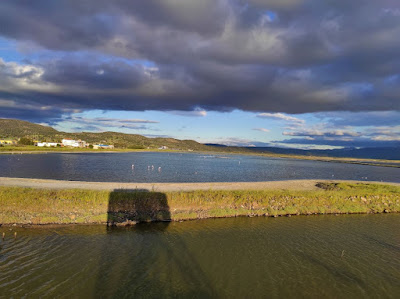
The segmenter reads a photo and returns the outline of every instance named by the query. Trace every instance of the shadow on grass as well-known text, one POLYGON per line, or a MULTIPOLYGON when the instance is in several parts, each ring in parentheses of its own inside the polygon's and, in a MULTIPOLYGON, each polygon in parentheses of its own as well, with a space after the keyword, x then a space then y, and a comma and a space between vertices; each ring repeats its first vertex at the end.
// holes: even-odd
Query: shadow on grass
POLYGON ((156 192, 150 192, 144 189, 116 189, 110 193, 108 208, 108 213, 107 226, 123 226, 132 225, 141 222, 163 221, 167 222, 171 221, 171 214, 166 195, 164 193, 156 192))

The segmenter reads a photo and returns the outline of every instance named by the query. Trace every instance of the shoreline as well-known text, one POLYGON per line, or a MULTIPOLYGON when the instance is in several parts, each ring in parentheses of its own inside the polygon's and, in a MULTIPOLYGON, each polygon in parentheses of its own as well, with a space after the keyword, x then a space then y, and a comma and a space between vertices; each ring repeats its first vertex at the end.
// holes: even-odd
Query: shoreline
POLYGON ((33 188, 48 189, 73 189, 102 190, 111 191, 116 189, 136 191, 135 190, 162 192, 186 191, 209 190, 286 190, 309 191, 315 191, 320 189, 315 186, 318 182, 333 183, 372 184, 397 186, 400 187, 400 183, 392 182, 367 181, 349 180, 311 180, 307 179, 301 180, 285 180, 271 181, 249 182, 207 182, 185 183, 178 182, 160 183, 144 183, 112 182, 73 181, 45 179, 19 178, 5 177, 0 177, 0 186, 33 188))
POLYGON ((138 184, 137 188, 131 188, 124 184, 105 185, 106 183, 93 184, 89 182, 66 182, 69 188, 57 181, 48 180, 44 185, 40 180, 0 178, 0 226, 32 225, 105 224, 109 226, 127 226, 142 222, 178 221, 213 218, 269 216, 269 217, 322 214, 357 214, 380 213, 400 213, 400 183, 379 183, 348 181, 331 181, 317 180, 240 183, 149 184, 145 186, 138 184), (85 184, 86 188, 72 188, 85 184))

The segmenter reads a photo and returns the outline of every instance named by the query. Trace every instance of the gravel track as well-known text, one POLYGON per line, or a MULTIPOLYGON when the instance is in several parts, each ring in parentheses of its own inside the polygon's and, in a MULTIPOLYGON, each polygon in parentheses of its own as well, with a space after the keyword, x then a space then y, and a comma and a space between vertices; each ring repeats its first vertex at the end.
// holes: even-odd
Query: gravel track
POLYGON ((95 182, 75 181, 36 179, 0 177, 0 186, 9 186, 52 189, 80 189, 103 190, 128 189, 139 189, 143 190, 164 192, 173 191, 211 190, 294 190, 307 191, 318 190, 319 188, 315 186, 317 182, 341 182, 364 183, 371 183, 386 184, 400 186, 400 183, 368 182, 364 181, 324 180, 294 180, 278 181, 256 182, 224 182, 190 183, 130 183, 108 182, 95 182))

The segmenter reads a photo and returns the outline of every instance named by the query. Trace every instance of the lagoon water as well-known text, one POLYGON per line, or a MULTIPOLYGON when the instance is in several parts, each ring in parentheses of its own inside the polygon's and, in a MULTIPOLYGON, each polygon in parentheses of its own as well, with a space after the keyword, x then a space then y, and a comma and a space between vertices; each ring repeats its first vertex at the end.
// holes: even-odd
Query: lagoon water
MULTIPOLYGON (((26 228, 0 226, 0 235, 6 233, 5 241, 0 239, 0 298, 18 297, 107 298, 211 297, 220 298, 296 298, 301 297, 320 298, 397 297, 400 293, 400 214, 382 214, 378 215, 304 216, 269 218, 265 217, 249 218, 210 219, 184 222, 138 224, 130 228, 108 228, 103 225, 79 225, 26 228)), ((164 153, 55 154, 0 155, 0 176, 91 181, 150 182, 180 182, 257 181, 299 179, 350 179, 400 182, 400 169, 396 168, 235 155, 215 155, 164 153)))
POLYGON ((265 217, 198 220, 180 223, 156 223, 140 224, 130 228, 108 228, 104 226, 67 226, 28 228, 0 228, 0 233, 6 232, 5 241, 0 240, 0 297, 8 298, 13 297, 112 298, 208 297, 245 298, 396 298, 400 293, 400 214, 382 214, 378 215, 304 216, 269 218, 265 217), (16 229, 18 238, 12 237, 16 229))
POLYGON ((119 182, 217 182, 252 181, 262 181, 304 179, 334 179, 355 180, 400 182, 400 169, 398 168, 315 161, 238 155, 214 155, 190 153, 164 153, 138 152, 136 153, 72 153, 28 154, 0 155, 0 176, 82 181, 119 182))

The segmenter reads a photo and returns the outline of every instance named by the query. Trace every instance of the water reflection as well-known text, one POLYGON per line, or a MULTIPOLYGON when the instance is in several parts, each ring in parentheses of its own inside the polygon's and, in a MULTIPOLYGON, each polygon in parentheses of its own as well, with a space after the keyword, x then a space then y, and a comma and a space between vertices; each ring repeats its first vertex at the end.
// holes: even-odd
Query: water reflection
POLYGON ((400 214, 383 214, 377 215, 306 216, 270 218, 239 218, 181 222, 144 223, 129 227, 79 226, 30 228, 0 228, 0 233, 7 232, 6 240, 0 242, 0 297, 80 297, 84 298, 149 297, 228 297, 232 298, 265 297, 279 298, 318 297, 330 298, 347 297, 396 297, 400 292, 400 234, 400 214), (18 231, 17 240, 12 237, 14 230, 18 231))
POLYGON ((340 163, 333 163, 249 156, 233 155, 226 157, 219 155, 212 156, 208 158, 198 154, 154 153, 132 153, 64 154, 51 154, 13 155, 0 155, 0 176, 69 180, 86 181, 141 182, 206 182, 259 181, 296 179, 340 179, 400 182, 400 169, 391 167, 381 167, 340 163))
POLYGON ((148 297, 157 297, 161 295, 169 297, 183 296, 192 297, 209 297, 215 294, 212 283, 191 251, 186 244, 187 241, 178 235, 173 237, 173 242, 165 233, 169 225, 168 221, 154 224, 139 224, 132 228, 109 227, 106 233, 110 235, 109 242, 102 251, 101 264, 94 293, 95 297, 128 297, 142 294, 148 297), (124 244, 120 243, 118 236, 124 236, 128 231, 130 238, 124 238, 124 244), (119 254, 113 254, 117 248, 119 254))

